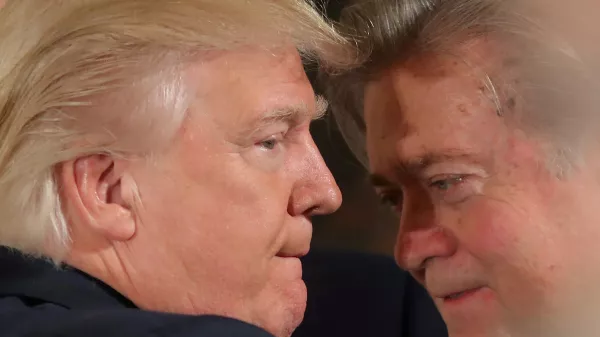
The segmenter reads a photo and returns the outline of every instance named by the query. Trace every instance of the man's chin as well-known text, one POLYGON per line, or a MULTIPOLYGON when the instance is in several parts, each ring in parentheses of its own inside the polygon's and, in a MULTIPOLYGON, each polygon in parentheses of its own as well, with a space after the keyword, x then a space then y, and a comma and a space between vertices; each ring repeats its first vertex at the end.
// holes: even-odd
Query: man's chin
POLYGON ((284 289, 280 289, 282 295, 280 304, 271 306, 264 317, 267 320, 262 328, 277 337, 289 337, 302 322, 306 308, 307 300, 307 289, 305 284, 302 279, 292 281, 288 281, 284 289))
POLYGON ((306 310, 307 302, 307 288, 303 280, 298 280, 296 284, 294 284, 295 288, 294 291, 296 295, 297 300, 296 304, 291 307, 289 311, 289 319, 291 330, 290 334, 301 324, 306 310))

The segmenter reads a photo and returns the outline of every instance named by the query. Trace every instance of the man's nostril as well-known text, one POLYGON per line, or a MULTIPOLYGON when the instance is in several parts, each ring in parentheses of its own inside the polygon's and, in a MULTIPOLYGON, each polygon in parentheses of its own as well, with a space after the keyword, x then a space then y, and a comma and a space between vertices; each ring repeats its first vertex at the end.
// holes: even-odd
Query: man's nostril
POLYGON ((312 215, 319 214, 320 208, 319 206, 312 206, 306 210, 305 214, 310 215, 312 215))

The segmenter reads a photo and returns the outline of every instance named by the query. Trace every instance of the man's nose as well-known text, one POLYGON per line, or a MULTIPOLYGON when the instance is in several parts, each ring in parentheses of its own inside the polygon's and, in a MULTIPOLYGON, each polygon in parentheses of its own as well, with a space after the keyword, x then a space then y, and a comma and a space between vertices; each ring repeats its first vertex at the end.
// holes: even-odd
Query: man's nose
POLYGON ((404 208, 405 212, 401 215, 400 225, 395 250, 395 257, 399 266, 407 271, 416 272, 426 268, 427 262, 432 259, 450 256, 454 254, 457 248, 457 242, 453 235, 439 223, 440 220, 435 217, 432 210, 422 209, 412 209, 404 208))
POLYGON ((341 206, 342 200, 342 196, 338 186, 332 174, 326 165, 318 149, 310 137, 306 154, 300 168, 299 180, 296 183, 290 199, 289 212, 293 216, 304 215, 308 216, 329 214, 334 212, 341 206))

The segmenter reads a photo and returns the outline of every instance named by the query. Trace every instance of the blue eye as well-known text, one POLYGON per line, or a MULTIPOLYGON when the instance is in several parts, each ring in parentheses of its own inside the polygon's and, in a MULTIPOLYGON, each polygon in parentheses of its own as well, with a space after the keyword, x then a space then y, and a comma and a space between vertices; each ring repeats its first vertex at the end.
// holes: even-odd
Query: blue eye
POLYGON ((433 180, 429 183, 430 192, 434 200, 442 201, 448 204, 458 204, 468 199, 472 196, 483 193, 481 191, 482 184, 478 180, 467 175, 453 175, 451 176, 447 176, 443 179, 433 180))
POLYGON ((282 144, 285 138, 285 133, 280 133, 276 134, 273 134, 266 138, 264 138, 256 143, 254 144, 257 146, 262 150, 264 151, 268 151, 269 152, 274 151, 281 147, 282 144))
POLYGON ((441 191, 446 191, 450 189, 452 187, 462 182, 464 178, 461 176, 454 176, 449 178, 437 180, 430 183, 430 187, 436 188, 437 189, 441 191))

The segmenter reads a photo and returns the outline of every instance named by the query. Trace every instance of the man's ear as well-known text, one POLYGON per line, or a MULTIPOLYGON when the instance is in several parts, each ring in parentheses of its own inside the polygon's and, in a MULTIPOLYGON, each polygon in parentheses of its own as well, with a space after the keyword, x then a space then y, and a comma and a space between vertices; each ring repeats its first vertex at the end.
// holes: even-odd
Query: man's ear
POLYGON ((107 155, 92 155, 61 163, 58 172, 64 200, 71 218, 76 218, 77 231, 84 231, 96 237, 100 236, 109 241, 127 241, 135 234, 136 228, 131 191, 124 191, 124 187, 129 189, 131 184, 122 184, 122 180, 130 180, 125 169, 127 165, 124 160, 116 160, 107 155))

